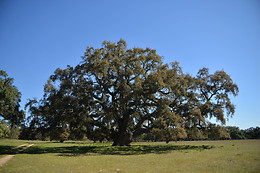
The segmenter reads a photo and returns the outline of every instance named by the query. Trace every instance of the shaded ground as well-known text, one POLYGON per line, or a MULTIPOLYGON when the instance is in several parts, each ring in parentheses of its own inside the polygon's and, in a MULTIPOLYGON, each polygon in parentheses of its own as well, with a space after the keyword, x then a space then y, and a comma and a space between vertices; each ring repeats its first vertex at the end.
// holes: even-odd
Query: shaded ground
MULTIPOLYGON (((125 146, 119 146, 97 145, 73 146, 61 146, 53 147, 37 145, 31 147, 26 150, 21 152, 21 153, 32 154, 39 154, 56 153, 60 153, 60 156, 75 156, 83 154, 89 154, 93 153, 105 155, 134 155, 145 154, 154 153, 158 154, 165 153, 175 150, 186 150, 190 149, 199 150, 209 149, 213 148, 213 146, 207 145, 196 146, 188 145, 134 145, 129 147, 125 146)), ((0 154, 12 154, 16 151, 10 150, 6 150, 10 147, 8 146, 2 146, 4 145, 0 146, 0 154)))

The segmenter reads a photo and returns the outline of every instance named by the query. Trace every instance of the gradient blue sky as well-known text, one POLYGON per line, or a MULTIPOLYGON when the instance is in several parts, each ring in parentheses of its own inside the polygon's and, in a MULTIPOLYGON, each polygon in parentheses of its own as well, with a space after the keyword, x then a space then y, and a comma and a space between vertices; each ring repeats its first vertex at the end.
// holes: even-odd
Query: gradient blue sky
POLYGON ((239 96, 232 99, 236 107, 236 112, 233 118, 229 119, 227 125, 237 126, 243 129, 253 127, 260 126, 260 115, 259 110, 260 104, 259 83, 260 67, 260 0, 158 0, 134 0, 130 1, 100 0, 91 1, 81 0, 0 0, 0 69, 4 70, 15 79, 15 84, 22 93, 22 101, 20 105, 24 106, 27 100, 34 97, 41 98, 43 94, 43 87, 49 77, 57 67, 64 68, 68 65, 74 66, 80 62, 86 46, 100 47, 104 40, 115 42, 122 38, 126 40, 129 48, 136 47, 149 47, 157 50, 158 54, 164 57, 163 61, 166 63, 178 60, 185 73, 195 74, 201 67, 208 67, 211 73, 217 70, 225 70, 240 88, 239 96))

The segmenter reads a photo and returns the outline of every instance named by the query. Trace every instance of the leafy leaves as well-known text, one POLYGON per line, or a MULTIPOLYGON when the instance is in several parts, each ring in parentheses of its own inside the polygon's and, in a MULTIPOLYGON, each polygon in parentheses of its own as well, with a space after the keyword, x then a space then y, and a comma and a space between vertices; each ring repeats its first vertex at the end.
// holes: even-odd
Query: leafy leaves
POLYGON ((11 125, 12 126, 16 124, 20 124, 22 120, 23 122, 24 117, 24 113, 20 108, 19 101, 20 103, 21 94, 16 87, 16 86, 13 85, 13 78, 8 77, 7 73, 5 71, 1 70, 0 71, 0 117, 2 117, 6 120, 10 121, 11 125))
POLYGON ((38 122, 50 130, 56 128, 68 127, 71 136, 85 136, 94 140, 113 140, 115 145, 129 145, 133 137, 136 137, 144 133, 152 132, 159 135, 164 136, 166 141, 181 139, 187 137, 190 132, 197 132, 207 129, 207 119, 213 117, 225 124, 224 110, 226 110, 228 116, 234 114, 235 108, 231 102, 229 96, 231 94, 236 96, 238 92, 238 87, 233 82, 229 75, 222 71, 218 71, 213 74, 209 74, 208 68, 202 68, 195 77, 188 74, 184 74, 178 62, 174 62, 170 64, 163 64, 162 57, 157 54, 156 50, 148 48, 144 49, 140 48, 136 48, 128 49, 125 41, 122 39, 116 43, 104 41, 102 47, 98 49, 87 47, 86 51, 80 63, 75 67, 68 66, 66 69, 57 69, 50 78, 45 86, 45 90, 44 97, 36 104, 32 102, 30 109, 32 114, 36 117, 40 117, 38 122))

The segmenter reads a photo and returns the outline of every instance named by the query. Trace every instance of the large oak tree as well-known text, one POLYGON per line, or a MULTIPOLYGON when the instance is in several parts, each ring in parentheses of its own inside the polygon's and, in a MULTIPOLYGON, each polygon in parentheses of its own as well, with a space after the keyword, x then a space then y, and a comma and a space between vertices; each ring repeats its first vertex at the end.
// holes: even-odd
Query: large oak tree
POLYGON ((123 39, 116 43, 104 42, 102 48, 96 49, 92 47, 87 48, 81 63, 75 67, 68 66, 66 69, 57 69, 47 82, 44 96, 40 101, 32 100, 28 103, 31 112, 34 118, 38 120, 38 124, 50 130, 65 127, 69 129, 71 136, 81 138, 85 135, 90 138, 105 138, 109 140, 113 140, 113 145, 129 145, 133 138, 145 133, 152 132, 165 136, 166 141, 174 140, 184 138, 196 129, 202 130, 207 128, 207 120, 213 117, 225 124, 224 110, 226 110, 228 116, 234 114, 235 107, 230 101, 229 95, 237 95, 238 91, 238 87, 224 71, 218 71, 213 74, 209 74, 208 69, 204 68, 199 71, 196 77, 183 73, 178 63, 174 62, 170 64, 163 64, 162 57, 158 55, 154 49, 146 48, 147 49, 137 48, 127 49, 126 43, 123 39))

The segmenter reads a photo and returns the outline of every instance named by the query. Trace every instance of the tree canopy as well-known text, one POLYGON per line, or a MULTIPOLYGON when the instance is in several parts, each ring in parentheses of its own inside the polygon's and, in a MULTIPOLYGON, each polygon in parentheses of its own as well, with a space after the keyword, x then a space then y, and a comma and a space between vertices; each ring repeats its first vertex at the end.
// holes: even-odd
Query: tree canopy
POLYGON ((152 133, 165 136, 166 141, 182 139, 193 134, 195 131, 207 129, 207 122, 211 118, 215 118, 224 124, 227 117, 233 115, 235 111, 235 107, 230 100, 230 95, 236 96, 238 93, 238 87, 224 71, 217 71, 213 74, 209 74, 208 68, 202 68, 195 77, 188 74, 184 74, 178 62, 173 62, 165 65, 162 61, 162 57, 157 54, 156 50, 148 48, 144 49, 140 48, 136 48, 128 49, 125 41, 121 40, 116 43, 105 41, 100 49, 95 49, 92 47, 87 47, 86 51, 80 63, 75 67, 68 66, 64 69, 58 68, 50 78, 44 88, 44 97, 40 100, 30 100, 27 105, 31 113, 32 122, 45 129, 46 134, 54 129, 66 128, 74 138, 81 138, 85 135, 90 139, 109 140, 113 140, 113 145, 129 145, 132 139, 145 133, 152 133))
POLYGON ((19 101, 20 103, 21 94, 16 87, 16 86, 13 85, 13 80, 15 79, 8 77, 8 76, 6 72, 2 70, 0 70, 0 118, 1 116, 4 120, 8 120, 10 122, 11 126, 18 124, 20 124, 24 119, 24 114, 23 110, 20 110, 20 106, 19 101))

